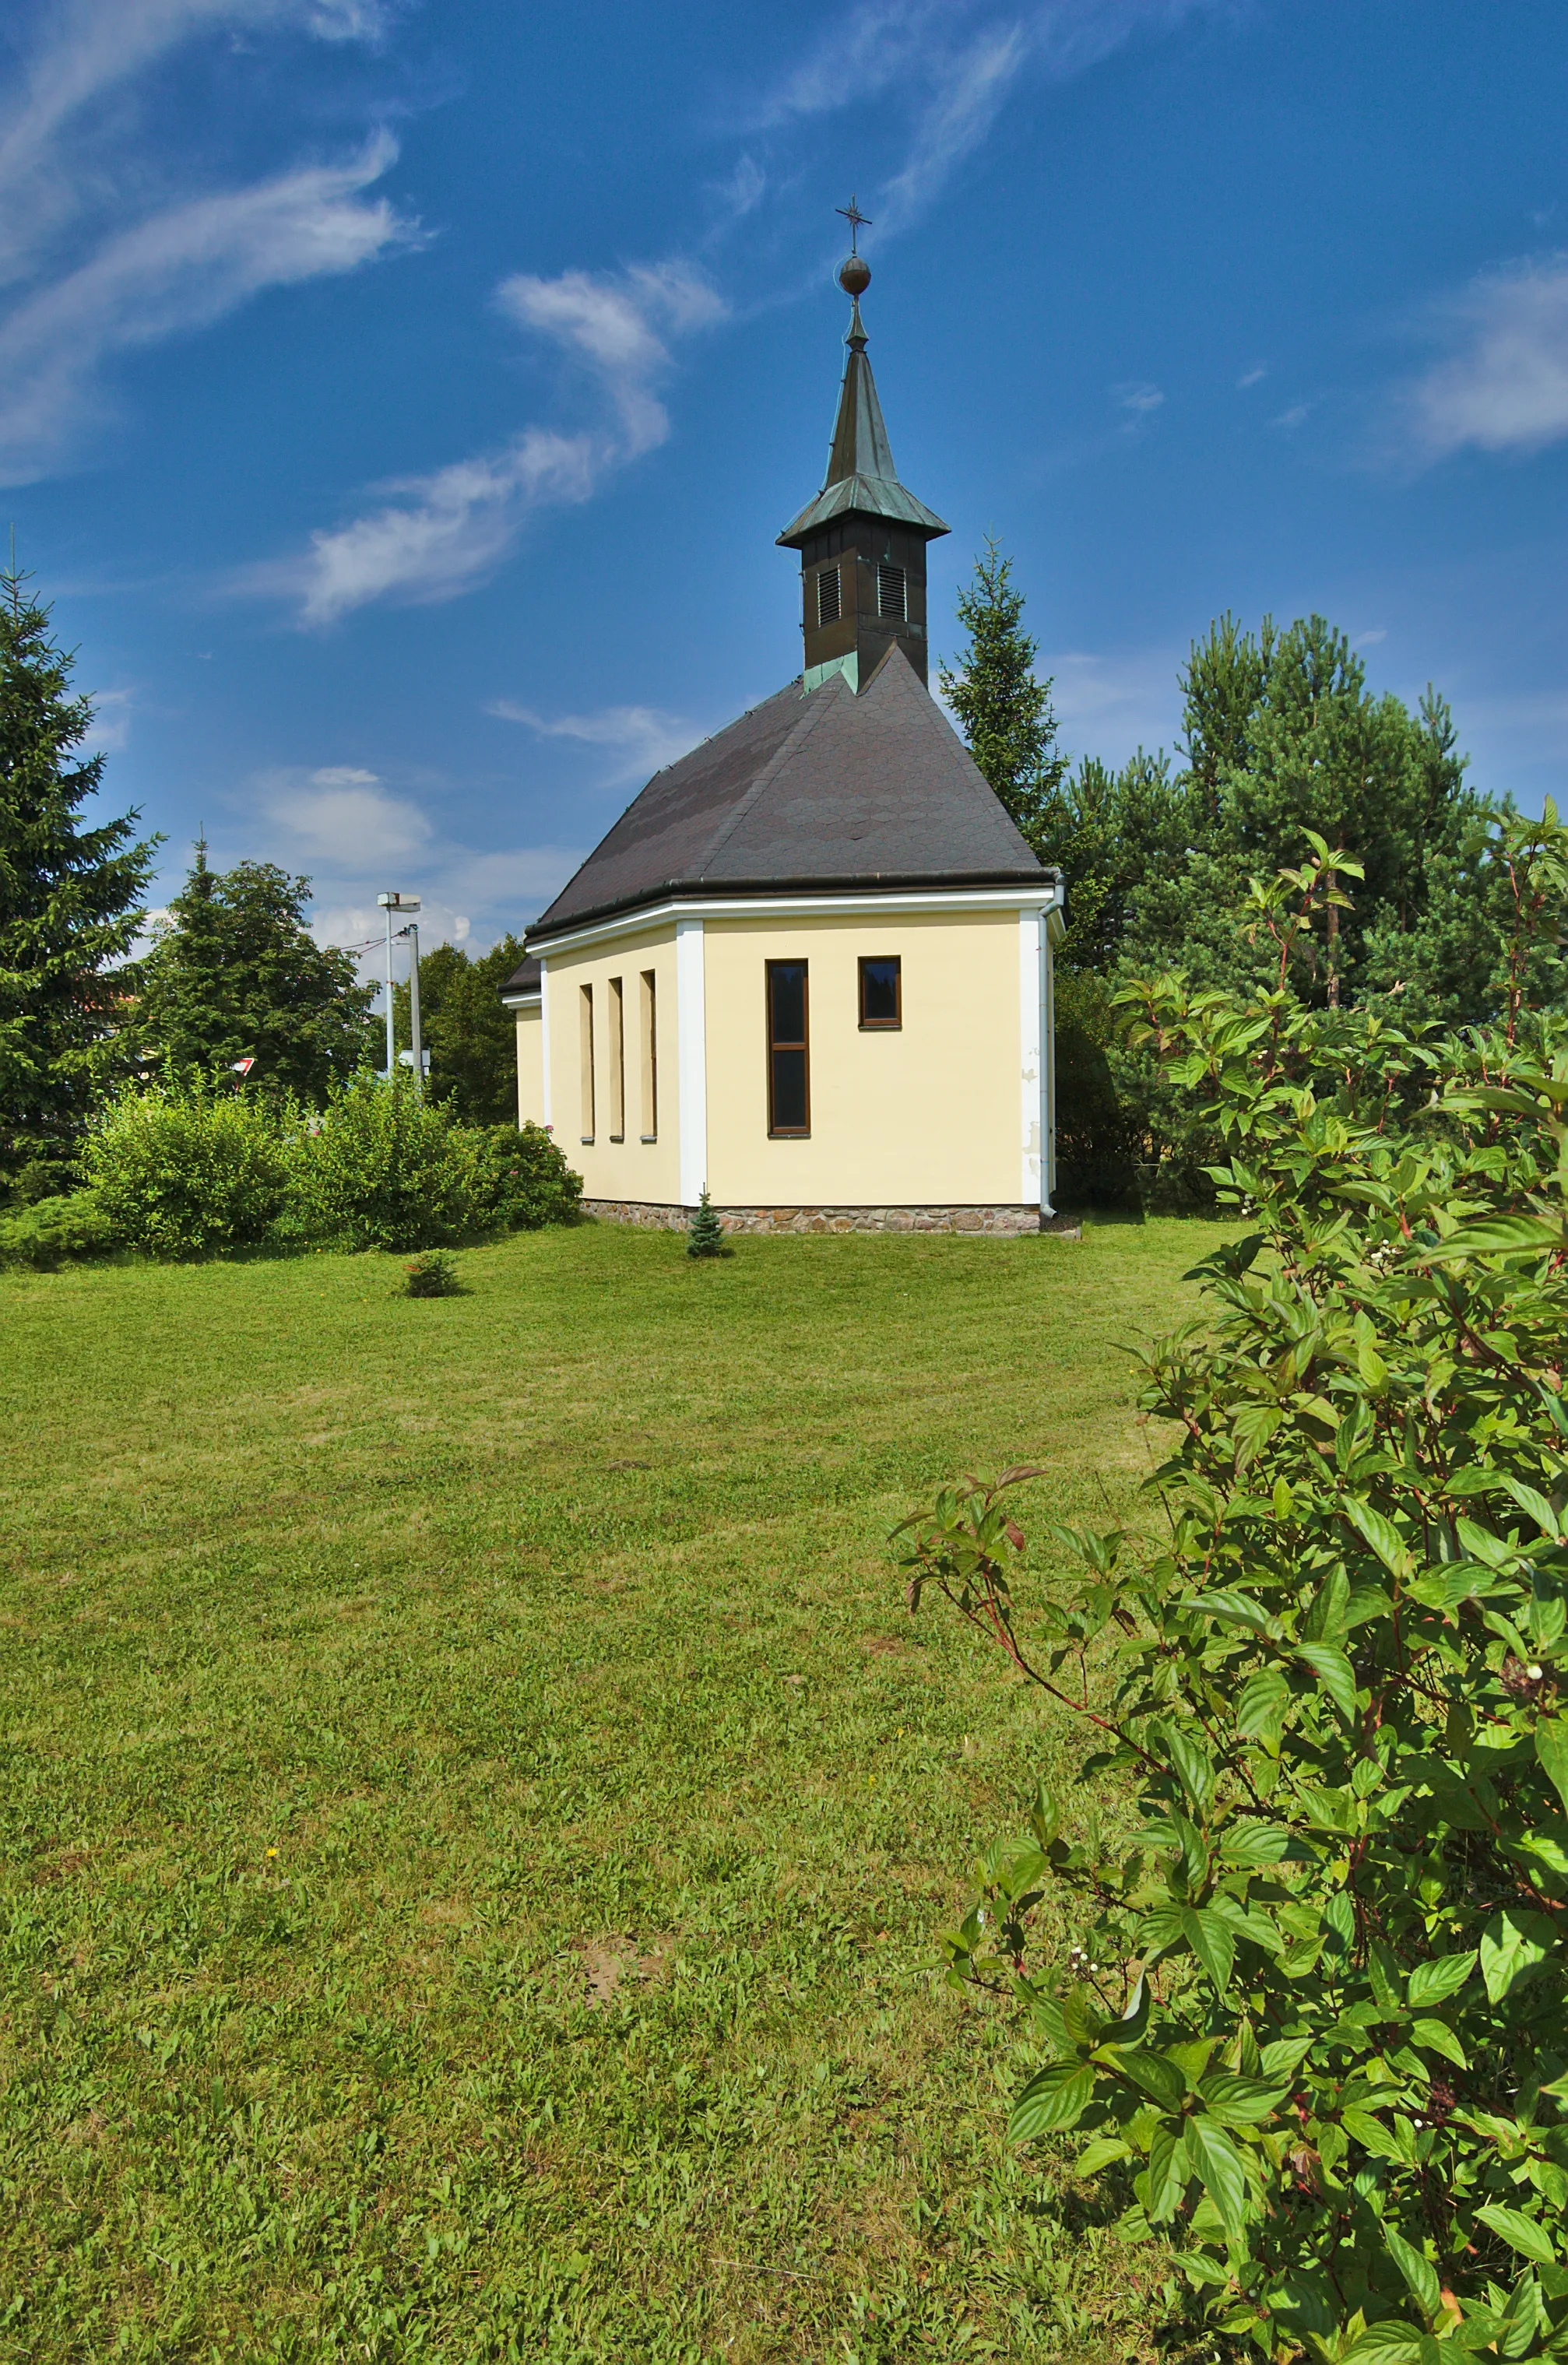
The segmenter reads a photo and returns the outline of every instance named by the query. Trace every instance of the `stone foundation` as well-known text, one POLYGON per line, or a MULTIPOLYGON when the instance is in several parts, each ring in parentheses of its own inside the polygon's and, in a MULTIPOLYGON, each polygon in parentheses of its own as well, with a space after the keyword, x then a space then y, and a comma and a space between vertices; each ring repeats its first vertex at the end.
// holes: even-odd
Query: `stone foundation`
MULTIPOLYGON (((1008 1239, 1046 1231, 1076 1239, 1082 1236, 1079 1221, 1061 1216, 1043 1216, 1036 1205, 994 1205, 921 1206, 714 1207, 726 1234, 837 1233, 856 1231, 881 1233, 955 1233, 1008 1239)), ((679 1205, 584 1199, 583 1214, 597 1219, 646 1227, 684 1230, 695 1211, 679 1205)))

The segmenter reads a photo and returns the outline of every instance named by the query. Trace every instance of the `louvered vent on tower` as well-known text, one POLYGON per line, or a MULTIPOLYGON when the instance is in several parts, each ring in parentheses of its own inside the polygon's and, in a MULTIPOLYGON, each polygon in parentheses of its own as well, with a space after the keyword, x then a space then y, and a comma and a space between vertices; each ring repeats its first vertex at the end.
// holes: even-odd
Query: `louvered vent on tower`
POLYGON ((823 625, 837 622, 841 614, 841 587, 839 568, 835 566, 821 571, 816 577, 818 614, 818 624, 823 625))
POLYGON ((878 610, 879 617, 902 621, 905 620, 907 613, 905 569, 901 566, 882 561, 878 567, 878 610))

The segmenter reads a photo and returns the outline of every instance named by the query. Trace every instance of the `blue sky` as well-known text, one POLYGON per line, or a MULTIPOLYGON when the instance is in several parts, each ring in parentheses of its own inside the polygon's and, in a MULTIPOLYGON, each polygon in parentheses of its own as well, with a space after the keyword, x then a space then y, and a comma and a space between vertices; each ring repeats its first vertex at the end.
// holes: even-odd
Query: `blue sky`
POLYGON ((772 537, 819 484, 842 355, 841 206, 853 189, 871 219, 870 348, 902 476, 955 528, 932 552, 935 648, 953 651, 952 598, 987 530, 1012 552, 1070 749, 1114 759, 1176 736, 1180 660, 1214 614, 1327 612, 1361 644, 1373 683, 1413 699, 1430 678, 1451 698, 1477 780, 1538 810, 1567 757, 1568 12, 1553 0, 839 0, 783 6, 588 0, 13 0, 0 29, 0 465, 18 544, 99 702, 109 798, 168 834, 166 892, 204 823, 216 861, 265 857, 314 876, 321 932, 345 942, 371 934, 379 887, 422 892, 432 936, 482 946, 537 912, 649 771, 799 668, 795 560, 772 537))

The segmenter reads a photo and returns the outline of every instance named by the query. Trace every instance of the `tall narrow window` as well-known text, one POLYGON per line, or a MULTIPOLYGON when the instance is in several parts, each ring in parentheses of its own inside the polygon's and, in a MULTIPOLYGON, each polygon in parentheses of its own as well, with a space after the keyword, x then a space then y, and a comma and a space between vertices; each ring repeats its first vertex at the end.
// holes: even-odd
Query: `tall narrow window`
POLYGON ((621 978, 611 978, 608 986, 608 1014, 610 1035, 610 1138, 614 1141, 623 1141, 625 1130, 625 1082, 623 981, 621 978))
POLYGON ((657 1134, 657 1064, 655 971, 650 970, 640 973, 641 1028, 641 1139, 645 1142, 655 1140, 657 1134))
POLYGON ((841 613, 841 581, 839 566, 834 566, 820 572, 816 578, 816 586, 819 626, 839 621, 841 613))
POLYGON ((877 573, 879 613, 880 617, 904 621, 907 615, 905 570, 902 566, 887 562, 879 563, 877 573))
POLYGON ((862 958, 859 961, 859 1026, 862 1030, 898 1030, 902 1026, 902 965, 899 957, 884 958, 862 958))
POLYGON ((593 1141, 595 1135, 594 1021, 592 985, 585 984, 580 988, 579 1005, 580 1091, 581 1138, 585 1143, 593 1141))
POLYGON ((808 965, 802 961, 770 961, 766 965, 768 1043, 768 1131, 773 1137, 806 1136, 810 1129, 808 1024, 808 965))

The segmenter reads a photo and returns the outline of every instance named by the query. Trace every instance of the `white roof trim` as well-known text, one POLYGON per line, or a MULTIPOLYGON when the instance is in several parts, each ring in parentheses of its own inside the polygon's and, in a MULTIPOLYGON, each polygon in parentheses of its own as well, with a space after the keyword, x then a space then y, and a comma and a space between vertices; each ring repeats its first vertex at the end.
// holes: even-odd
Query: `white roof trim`
POLYGON ((503 1007, 510 1009, 530 1009, 540 1005, 542 1002, 542 992, 538 988, 531 992, 513 995, 502 994, 501 999, 503 1007))
POLYGON ((1040 911, 1046 913, 1053 942, 1063 931, 1064 886, 1058 880, 1038 887, 1024 886, 873 891, 858 891, 728 897, 679 897, 554 934, 532 947, 537 958, 546 961, 554 954, 686 919, 773 918, 982 911, 1008 912, 1040 911))

